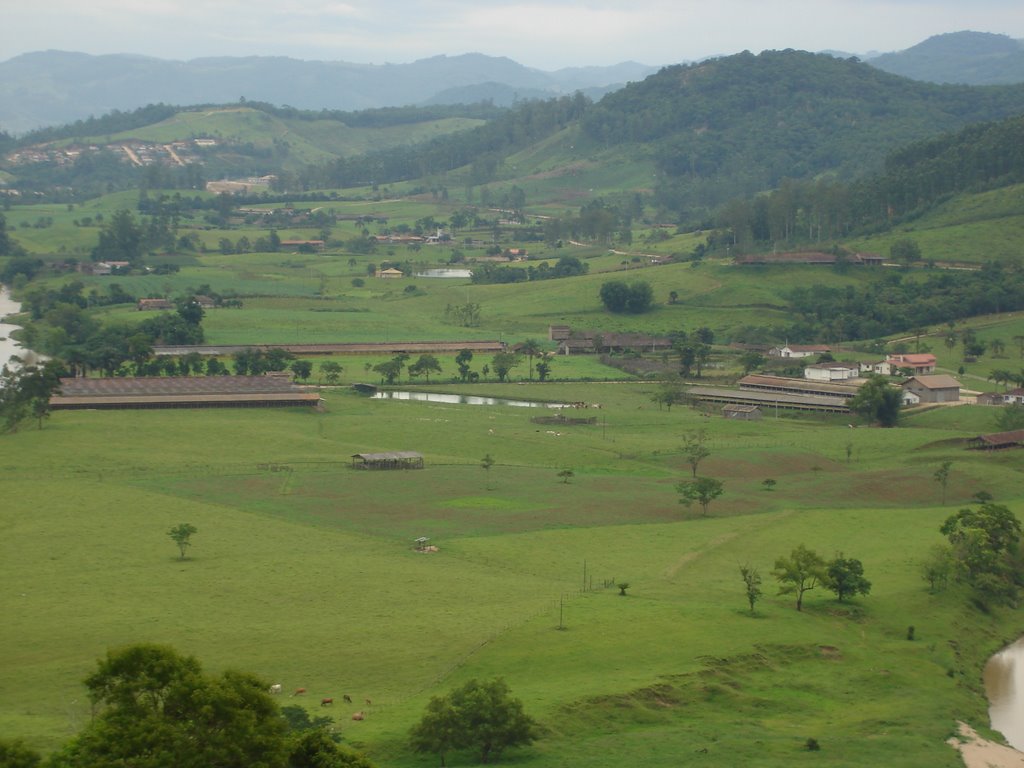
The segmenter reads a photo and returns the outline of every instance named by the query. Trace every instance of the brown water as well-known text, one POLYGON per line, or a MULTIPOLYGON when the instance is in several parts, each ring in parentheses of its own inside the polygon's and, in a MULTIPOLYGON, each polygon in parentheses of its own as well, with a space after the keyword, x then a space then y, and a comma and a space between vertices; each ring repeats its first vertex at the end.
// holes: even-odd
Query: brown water
POLYGON ((1001 732, 1009 745, 1020 751, 1024 751, 1024 637, 1013 644, 1005 648, 990 658, 984 669, 983 677, 989 704, 989 715, 992 728, 1001 732))

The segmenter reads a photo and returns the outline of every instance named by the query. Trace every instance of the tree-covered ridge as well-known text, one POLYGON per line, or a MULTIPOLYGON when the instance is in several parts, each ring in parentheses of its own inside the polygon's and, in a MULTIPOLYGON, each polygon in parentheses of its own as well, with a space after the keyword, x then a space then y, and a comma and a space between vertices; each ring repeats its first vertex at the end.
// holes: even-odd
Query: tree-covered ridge
POLYGON ((750 195, 778 186, 783 178, 805 178, 829 171, 847 180, 880 169, 888 151, 939 132, 956 130, 969 122, 995 120, 1024 111, 1024 86, 980 88, 926 84, 891 75, 854 60, 790 50, 744 53, 698 64, 673 66, 605 97, 587 113, 581 123, 588 136, 610 145, 629 142, 655 142, 656 162, 662 176, 658 196, 664 205, 679 210, 717 204, 729 197, 750 195))
POLYGON ((718 209, 716 225, 728 233, 728 241, 738 252, 782 244, 820 243, 858 233, 883 231, 915 217, 952 195, 982 191, 1024 182, 1024 116, 1015 116, 998 122, 973 125, 960 131, 907 145, 892 152, 884 162, 884 171, 847 183, 829 179, 803 180, 786 179, 769 195, 734 199, 718 209))

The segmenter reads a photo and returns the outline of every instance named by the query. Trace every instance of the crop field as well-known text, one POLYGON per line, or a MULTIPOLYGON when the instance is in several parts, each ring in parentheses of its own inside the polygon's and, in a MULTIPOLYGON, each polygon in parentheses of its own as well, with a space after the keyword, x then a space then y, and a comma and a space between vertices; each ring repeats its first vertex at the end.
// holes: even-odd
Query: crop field
MULTIPOLYGON (((538 766, 677 765, 691 756, 710 766, 842 764, 953 767, 959 759, 943 742, 959 718, 986 725, 979 666, 986 655, 1023 628, 1017 615, 998 609, 987 615, 971 611, 958 588, 930 595, 916 565, 935 542, 941 521, 983 488, 1022 514, 1020 456, 967 451, 963 438, 989 430, 991 410, 967 405, 912 416, 897 430, 854 429, 826 420, 782 418, 742 424, 684 409, 657 410, 651 384, 536 383, 477 386, 478 393, 525 399, 601 402, 596 425, 548 426, 531 423, 537 409, 369 400, 342 389, 324 389, 325 410, 58 412, 39 430, 29 427, 2 439, 5 586, 0 603, 7 620, 0 646, 8 662, 0 671, 0 731, 22 735, 45 752, 69 737, 90 716, 81 681, 106 649, 141 640, 165 643, 198 656, 210 670, 237 667, 309 693, 286 701, 312 707, 323 696, 351 695, 368 719, 351 723, 343 706, 333 711, 344 739, 384 766, 435 765, 408 752, 405 736, 430 697, 474 677, 502 675, 545 729, 545 738, 502 762, 538 766), (873 593, 844 604, 817 590, 808 594, 802 614, 774 590, 773 561, 802 542, 828 558, 838 551, 863 560, 873 593), (699 471, 726 484, 707 515, 679 504, 674 485, 691 474, 680 450, 683 434, 704 428, 711 452, 699 471), (427 459, 421 471, 366 472, 350 468, 352 453, 418 449, 427 459), (746 563, 764 576, 765 596, 750 615, 737 569, 746 563), (198 527, 188 559, 180 562, 167 530, 183 520, 198 527), (946 460, 954 462, 945 506, 932 474, 946 460), (416 553, 411 540, 428 536, 439 552, 416 553), (818 756, 802 748, 809 736, 823 744, 818 756), (497 462, 486 472, 479 462, 486 453, 497 462), (629 582, 627 597, 608 584, 629 582)), ((468 758, 449 756, 449 765, 469 765, 468 758)))

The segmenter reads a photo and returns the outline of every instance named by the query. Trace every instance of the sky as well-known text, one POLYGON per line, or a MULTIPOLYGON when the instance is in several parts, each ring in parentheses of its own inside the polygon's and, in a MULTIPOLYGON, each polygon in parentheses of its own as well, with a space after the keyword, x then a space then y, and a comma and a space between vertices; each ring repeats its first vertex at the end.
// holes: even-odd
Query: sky
POLYGON ((1018 0, 673 0, 47 0, 43 2, 6 3, 0 35, 0 62, 32 51, 59 50, 94 54, 131 53, 178 61, 211 56, 286 56, 299 59, 376 64, 409 62, 433 56, 476 52, 509 58, 521 64, 543 70, 634 61, 650 65, 667 65, 748 50, 789 49, 840 51, 856 55, 903 50, 937 34, 967 30, 998 33, 1024 40, 1024 5, 1018 0))

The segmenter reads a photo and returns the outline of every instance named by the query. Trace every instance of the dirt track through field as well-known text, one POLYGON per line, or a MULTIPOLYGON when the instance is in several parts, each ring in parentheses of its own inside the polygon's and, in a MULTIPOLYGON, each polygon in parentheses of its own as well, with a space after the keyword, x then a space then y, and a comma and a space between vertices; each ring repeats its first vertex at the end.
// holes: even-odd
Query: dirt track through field
MULTIPOLYGON (((697 559, 704 556, 738 537, 740 533, 734 531, 722 535, 708 542, 698 551, 686 553, 664 571, 666 578, 673 579, 682 568, 697 559)), ((792 511, 787 511, 778 516, 772 516, 773 523, 791 515, 792 511)), ((746 529, 745 533, 761 529, 760 525, 746 529)))

